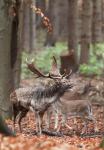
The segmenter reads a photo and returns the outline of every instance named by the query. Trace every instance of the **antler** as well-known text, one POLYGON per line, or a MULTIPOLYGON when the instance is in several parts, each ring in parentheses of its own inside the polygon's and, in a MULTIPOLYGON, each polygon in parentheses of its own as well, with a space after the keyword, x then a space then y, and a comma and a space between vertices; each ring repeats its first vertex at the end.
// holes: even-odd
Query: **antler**
POLYGON ((71 77, 72 71, 71 69, 69 73, 69 74, 64 73, 66 74, 62 77, 69 78, 70 75, 71 77))
MULTIPOLYGON (((36 68, 33 62, 29 63, 27 63, 27 66, 30 71, 37 75, 39 76, 37 77, 43 77, 48 78, 50 76, 48 75, 44 75, 40 70, 36 68)), ((27 62, 27 61, 26 60, 26 62, 27 62)))
POLYGON ((52 58, 53 60, 51 65, 51 69, 49 73, 50 73, 50 76, 59 76, 60 78, 61 75, 57 66, 57 61, 54 55, 52 58))
POLYGON ((35 74, 39 76, 37 77, 42 77, 55 79, 59 79, 64 78, 62 77, 68 78, 72 72, 72 70, 67 76, 65 72, 62 76, 60 73, 57 67, 57 62, 55 57, 53 55, 53 60, 51 68, 51 70, 48 75, 43 74, 39 69, 37 69, 33 62, 33 61, 32 59, 31 63, 28 63, 26 59, 26 61, 28 69, 35 74))

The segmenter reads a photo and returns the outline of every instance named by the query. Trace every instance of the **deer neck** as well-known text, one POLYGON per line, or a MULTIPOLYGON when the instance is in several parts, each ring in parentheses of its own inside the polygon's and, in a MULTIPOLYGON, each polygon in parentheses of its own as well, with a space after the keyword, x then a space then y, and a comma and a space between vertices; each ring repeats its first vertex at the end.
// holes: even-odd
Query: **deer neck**
POLYGON ((39 88, 34 92, 37 94, 33 94, 37 96, 36 97, 37 99, 46 98, 50 98, 55 96, 56 94, 57 96, 60 90, 61 86, 60 84, 54 84, 53 86, 47 87, 39 88))

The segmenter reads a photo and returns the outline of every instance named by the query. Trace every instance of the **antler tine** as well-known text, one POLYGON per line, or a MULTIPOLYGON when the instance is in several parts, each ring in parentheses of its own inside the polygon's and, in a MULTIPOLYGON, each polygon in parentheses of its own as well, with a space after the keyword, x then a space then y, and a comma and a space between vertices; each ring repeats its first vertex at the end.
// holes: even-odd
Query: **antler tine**
POLYGON ((61 76, 57 75, 53 75, 49 73, 49 77, 52 79, 61 79, 63 77, 60 75, 61 76))
POLYGON ((54 55, 53 57, 52 57, 54 62, 53 62, 56 66, 57 68, 57 61, 54 55))
POLYGON ((72 69, 71 69, 69 74, 63 77, 68 78, 70 75, 71 77, 72 71, 72 69))
POLYGON ((59 70, 57 66, 57 61, 54 55, 52 58, 53 60, 51 66, 51 67, 50 73, 51 75, 60 76, 60 74, 59 70))
POLYGON ((48 78, 49 76, 50 75, 45 75, 38 69, 37 69, 33 63, 32 61, 30 64, 28 62, 27 65, 28 69, 35 74, 39 76, 37 77, 43 77, 48 78))

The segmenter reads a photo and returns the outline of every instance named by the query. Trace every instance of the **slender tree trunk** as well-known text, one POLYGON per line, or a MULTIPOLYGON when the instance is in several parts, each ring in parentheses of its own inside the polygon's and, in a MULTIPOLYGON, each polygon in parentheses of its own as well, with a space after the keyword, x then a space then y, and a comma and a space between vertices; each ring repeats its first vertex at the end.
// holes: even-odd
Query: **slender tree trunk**
POLYGON ((68 0, 62 1, 59 0, 57 5, 58 5, 57 17, 55 18, 59 17, 58 27, 57 31, 58 29, 58 40, 63 40, 61 39, 65 40, 65 37, 67 40, 68 34, 68 26, 69 28, 68 23, 68 12, 69 14, 68 9, 68 0))
POLYGON ((20 54, 21 56, 21 51, 18 46, 18 34, 19 18, 19 12, 21 12, 19 8, 20 6, 20 4, 18 0, 16 0, 15 7, 15 15, 13 19, 12 26, 11 41, 11 66, 13 74, 13 83, 14 89, 19 87, 20 79, 20 71, 21 69, 20 70, 21 66, 21 59, 20 54))
POLYGON ((84 64, 83 63, 87 64, 89 59, 89 50, 91 41, 92 29, 91 31, 92 25, 92 5, 93 7, 92 2, 92 0, 85 0, 87 1, 83 1, 82 8, 82 26, 81 41, 81 51, 80 60, 80 64, 84 64))
MULTIPOLYGON (((36 23, 35 18, 36 20, 36 15, 32 10, 32 9, 28 7, 30 6, 24 3, 23 6, 23 15, 24 13, 23 18, 23 33, 22 31, 23 35, 23 49, 28 52, 31 53, 34 49, 35 51, 36 41, 36 23)), ((33 0, 32 4, 35 5, 35 3, 33 0)))
POLYGON ((82 28, 81 30, 82 17, 82 6, 83 0, 78 0, 78 17, 79 15, 78 20, 78 42, 80 45, 81 38, 81 34, 82 28))
POLYGON ((53 27, 53 30, 51 34, 49 33, 47 34, 47 38, 45 44, 46 45, 51 46, 55 46, 56 41, 60 40, 64 37, 67 37, 68 35, 68 30, 67 32, 68 26, 68 0, 63 1, 59 0, 50 0, 49 3, 48 14, 49 14, 48 18, 49 17, 53 27))
POLYGON ((104 42, 104 0, 102 0, 102 38, 104 42))
POLYGON ((18 51, 15 65, 13 70, 14 84, 14 89, 19 88, 20 84, 21 74, 21 49, 18 49, 18 51))
MULTIPOLYGON (((5 117, 10 116, 12 108, 11 110, 11 104, 9 100, 9 96, 12 88, 12 81, 11 76, 12 78, 11 65, 11 61, 10 63, 11 57, 10 43, 11 39, 11 23, 12 21, 9 15, 9 7, 5 1, 6 0, 0 0, 0 112, 3 117, 5 117)), ((10 3, 10 0, 8 0, 8 3, 10 3)))
MULTIPOLYGON (((36 7, 41 9, 44 14, 46 10, 46 0, 36 0, 36 7)), ((36 18, 36 28, 40 28, 41 26, 41 18, 37 13, 36 18)), ((34 1, 34 3, 35 3, 35 2, 34 1)))
POLYGON ((69 72, 71 68, 72 69, 74 73, 77 70, 78 66, 77 50, 78 48, 78 1, 76 0, 68 0, 68 12, 69 10, 68 15, 68 49, 69 51, 67 55, 65 55, 61 56, 61 68, 63 68, 67 70, 67 72, 69 72))
POLYGON ((24 14, 23 19, 23 27, 24 25, 23 32, 23 49, 28 52, 30 48, 30 38, 29 40, 30 36, 29 37, 30 34, 30 26, 29 28, 30 24, 29 26, 30 22, 30 20, 29 16, 30 18, 29 13, 30 9, 27 4, 24 3, 23 6, 23 16, 24 14))
POLYGON ((93 0, 93 18, 92 33, 92 39, 93 43, 103 42, 102 41, 102 0, 93 0))
POLYGON ((68 2, 69 10, 68 25, 69 28, 68 29, 69 34, 68 41, 68 45, 69 51, 72 50, 76 51, 74 52, 77 53, 78 45, 78 1, 76 0, 69 0, 68 2))
POLYGON ((57 0, 50 0, 49 3, 48 13, 47 13, 49 18, 50 18, 51 23, 53 27, 53 29, 52 33, 47 33, 46 40, 44 45, 47 46, 55 46, 56 42, 58 29, 57 26, 58 22, 57 24, 59 17, 59 15, 58 17, 56 13, 57 5, 57 0))
MULTIPOLYGON (((30 8, 30 52, 29 50, 30 53, 34 51, 36 47, 36 15, 30 8)), ((35 5, 35 4, 34 0, 32 4, 35 5)))
POLYGON ((46 6, 46 0, 36 0, 36 7, 40 8, 43 12, 45 12, 46 6))

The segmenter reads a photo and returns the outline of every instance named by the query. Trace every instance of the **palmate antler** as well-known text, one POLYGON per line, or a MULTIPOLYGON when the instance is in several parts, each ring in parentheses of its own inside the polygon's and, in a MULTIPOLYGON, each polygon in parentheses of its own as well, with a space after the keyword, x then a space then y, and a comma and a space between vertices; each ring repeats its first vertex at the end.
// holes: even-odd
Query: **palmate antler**
POLYGON ((27 63, 27 66, 30 71, 37 75, 39 76, 37 77, 42 77, 49 78, 49 75, 45 75, 38 69, 37 69, 33 63, 27 63))
POLYGON ((72 70, 71 69, 69 74, 68 75, 65 71, 64 74, 61 75, 59 69, 57 65, 57 61, 54 55, 52 58, 53 59, 51 67, 51 71, 49 73, 50 75, 55 77, 55 76, 59 78, 70 78, 68 77, 72 74, 72 70))
POLYGON ((67 78, 71 75, 72 71, 68 74, 64 73, 62 76, 60 73, 57 65, 57 61, 55 57, 54 55, 52 58, 53 59, 51 67, 51 69, 48 75, 46 75, 43 73, 38 69, 37 68, 34 64, 32 60, 31 63, 28 63, 26 59, 26 61, 28 69, 35 74, 39 76, 38 77, 50 78, 55 79, 60 79, 64 78, 62 77, 67 78))
POLYGON ((61 77, 53 76, 49 73, 48 75, 43 74, 39 69, 37 69, 33 63, 31 63, 29 64, 28 62, 27 66, 30 71, 37 75, 39 76, 37 77, 41 77, 55 79, 59 79, 61 77))
POLYGON ((52 59, 51 69, 49 73, 51 75, 49 76, 54 76, 61 77, 61 75, 58 68, 57 64, 57 60, 56 60, 55 56, 52 57, 53 61, 52 59))

